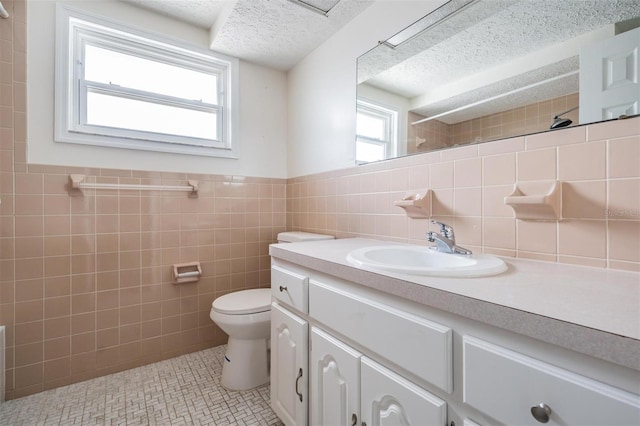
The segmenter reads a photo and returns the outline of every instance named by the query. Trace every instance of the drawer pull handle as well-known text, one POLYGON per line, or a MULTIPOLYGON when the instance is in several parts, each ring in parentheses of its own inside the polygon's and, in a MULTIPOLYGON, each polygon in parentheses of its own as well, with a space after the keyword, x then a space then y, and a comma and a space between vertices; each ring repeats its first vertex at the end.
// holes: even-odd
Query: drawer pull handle
POLYGON ((357 416, 354 412, 352 415, 352 419, 351 426, 357 426, 357 416))
POLYGON ((282 292, 287 291, 287 287, 285 286, 279 286, 279 291, 282 292))
POLYGON ((547 404, 541 403, 536 406, 531 407, 531 413, 536 420, 541 423, 549 423, 549 417, 552 411, 550 407, 547 404))
POLYGON ((302 368, 300 368, 296 379, 295 386, 295 391, 301 403, 303 400, 303 395, 298 390, 298 384, 300 379, 302 378, 303 372, 302 368))

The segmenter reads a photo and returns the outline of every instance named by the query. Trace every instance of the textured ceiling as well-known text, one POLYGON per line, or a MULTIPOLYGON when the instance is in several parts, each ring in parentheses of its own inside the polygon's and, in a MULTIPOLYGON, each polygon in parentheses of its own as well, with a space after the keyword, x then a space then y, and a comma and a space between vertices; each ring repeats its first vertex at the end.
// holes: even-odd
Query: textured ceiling
MULTIPOLYGON (((547 63, 531 63, 517 76, 499 71, 502 64, 516 61, 533 51, 541 52, 540 58, 545 58, 544 51, 562 41, 570 40, 609 24, 640 16, 640 0, 475 0, 460 12, 447 16, 469 0, 452 0, 424 19, 438 21, 435 25, 394 49, 380 45, 358 60, 358 81, 412 99, 413 110, 426 116, 431 116, 516 89, 522 84, 531 84, 578 69, 577 55, 560 57, 547 63), (464 81, 492 70, 493 76, 463 92, 455 90, 464 81), (439 92, 440 96, 427 96, 439 92)), ((276 69, 287 71, 371 4, 375 0, 342 0, 325 16, 301 6, 290 0, 120 0, 180 20, 210 31, 212 35, 210 46, 213 50, 276 69)), ((450 122, 479 117, 499 106, 506 110, 538 100, 548 99, 577 91, 577 79, 575 75, 454 114, 440 120, 450 122)), ((330 8, 336 0, 306 0, 320 7, 330 8)))
POLYGON ((579 88, 578 74, 571 72, 576 70, 578 66, 578 57, 572 57, 549 66, 542 67, 459 94, 447 97, 439 101, 416 107, 412 110, 416 113, 428 117, 447 111, 462 110, 445 115, 437 120, 452 124, 491 114, 499 111, 503 111, 553 98, 578 92, 579 88), (512 93, 509 95, 493 99, 491 98, 504 93, 512 93), (541 81, 549 81, 541 86, 535 85, 541 81), (471 108, 461 109, 466 106, 478 103, 471 108), (519 90, 524 87, 530 87, 525 90, 519 90), (488 103, 483 101, 491 99, 488 103))
MULTIPOLYGON (((120 0, 183 21, 207 30, 214 28, 210 48, 215 51, 280 70, 288 70, 365 9, 372 4, 374 0, 340 0, 326 16, 304 7, 289 0, 120 0)), ((307 2, 328 10, 336 0, 309 0, 307 2)))
MULTIPOLYGON (((457 83, 489 69, 495 70, 494 77, 487 86, 476 88, 465 94, 459 94, 443 99, 436 99, 429 105, 414 105, 416 111, 429 116, 516 89, 520 85, 527 85, 569 72, 578 70, 577 51, 574 58, 566 57, 538 68, 536 63, 529 64, 520 78, 509 77, 499 82, 501 64, 513 62, 533 52, 540 52, 543 59, 545 49, 551 49, 559 43, 574 40, 580 35, 598 30, 610 24, 640 16, 640 0, 480 0, 469 6, 463 13, 459 13, 393 50, 381 44, 358 60, 358 77, 359 81, 411 99, 438 90, 445 85, 455 87, 457 83)), ((566 79, 564 87, 559 80, 529 91, 528 95, 534 94, 537 100, 550 99, 564 94, 578 92, 576 76, 566 79)), ((509 109, 534 101, 531 97, 522 93, 491 103, 509 109)), ((489 104, 440 120, 450 122, 483 116, 489 108, 489 104)))
POLYGON ((368 0, 344 0, 338 3, 327 16, 306 9, 288 0, 257 1, 253 0, 239 0, 226 22, 212 43, 213 50, 232 55, 278 69, 288 70, 372 3, 368 0))
POLYGON ((169 17, 173 17, 178 20, 183 21, 204 29, 209 29, 213 24, 225 5, 235 4, 235 0, 120 0, 169 17))

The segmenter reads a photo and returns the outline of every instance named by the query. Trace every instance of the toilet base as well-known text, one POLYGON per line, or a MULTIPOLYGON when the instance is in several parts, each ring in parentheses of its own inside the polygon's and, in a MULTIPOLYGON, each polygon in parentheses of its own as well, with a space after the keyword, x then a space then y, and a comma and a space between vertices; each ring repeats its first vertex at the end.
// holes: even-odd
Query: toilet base
POLYGON ((267 339, 242 340, 229 337, 222 372, 221 383, 224 388, 231 390, 247 390, 260 386, 269 382, 269 361, 267 353, 267 339))

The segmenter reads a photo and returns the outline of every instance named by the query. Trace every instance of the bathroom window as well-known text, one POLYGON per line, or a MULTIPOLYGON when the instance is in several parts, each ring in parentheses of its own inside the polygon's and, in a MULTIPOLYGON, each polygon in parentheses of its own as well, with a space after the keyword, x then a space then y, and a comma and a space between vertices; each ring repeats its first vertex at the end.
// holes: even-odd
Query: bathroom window
POLYGON ((396 133, 398 112, 377 104, 359 99, 357 104, 356 147, 356 163, 364 163, 381 160, 396 156, 396 143, 397 137, 396 133))
POLYGON ((234 129, 237 121, 237 59, 215 55, 211 52, 165 40, 65 6, 59 6, 56 48, 56 141, 132 149, 236 158, 236 145, 233 139, 237 133, 234 129))

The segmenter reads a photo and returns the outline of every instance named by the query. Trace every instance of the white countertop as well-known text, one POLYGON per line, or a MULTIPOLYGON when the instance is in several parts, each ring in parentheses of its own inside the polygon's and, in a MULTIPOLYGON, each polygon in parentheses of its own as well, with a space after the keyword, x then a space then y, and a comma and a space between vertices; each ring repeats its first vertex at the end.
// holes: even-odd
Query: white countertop
POLYGON ((508 264, 509 270, 493 277, 471 278, 442 278, 378 272, 355 267, 347 262, 346 257, 351 250, 374 245, 392 245, 392 242, 358 238, 349 238, 313 242, 274 244, 269 248, 271 256, 391 294, 557 345, 640 371, 640 274, 636 273, 509 258, 501 258, 508 264))

